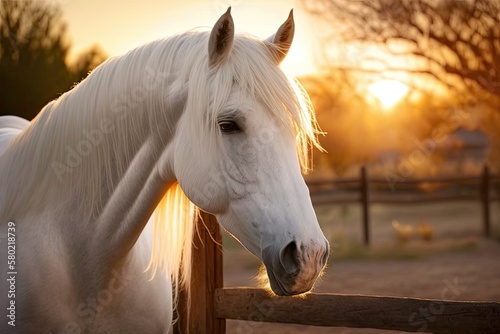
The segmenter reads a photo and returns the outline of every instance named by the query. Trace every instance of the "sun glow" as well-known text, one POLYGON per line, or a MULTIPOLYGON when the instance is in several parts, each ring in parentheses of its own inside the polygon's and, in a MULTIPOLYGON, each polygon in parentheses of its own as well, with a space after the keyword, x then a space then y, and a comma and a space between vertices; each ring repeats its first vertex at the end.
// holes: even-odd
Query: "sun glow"
POLYGON ((381 105, 386 110, 391 108, 405 96, 409 92, 409 87, 403 83, 399 81, 395 80, 385 80, 381 81, 377 81, 368 86, 368 91, 381 105))

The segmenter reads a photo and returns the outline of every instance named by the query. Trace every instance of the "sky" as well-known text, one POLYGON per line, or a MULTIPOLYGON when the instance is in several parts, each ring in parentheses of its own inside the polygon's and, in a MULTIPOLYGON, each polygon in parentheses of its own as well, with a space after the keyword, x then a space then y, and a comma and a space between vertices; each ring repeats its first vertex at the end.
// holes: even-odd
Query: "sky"
MULTIPOLYGON (((362 66, 363 62, 362 55, 365 51, 354 44, 329 44, 332 48, 325 49, 326 37, 334 32, 335 25, 309 15, 304 9, 299 0, 186 0, 182 1, 166 0, 48 0, 59 4, 63 12, 64 19, 68 24, 68 31, 73 47, 70 53, 70 59, 82 51, 96 44, 100 45, 109 56, 119 55, 148 42, 180 33, 196 28, 211 28, 222 14, 231 6, 231 11, 237 32, 249 33, 264 39, 274 34, 288 16, 289 12, 293 7, 295 22, 295 37, 290 51, 281 66, 284 71, 294 76, 299 76, 318 73, 322 67, 316 64, 325 64, 324 51, 331 53, 329 60, 347 66, 362 66)), ((368 92, 385 105, 390 106, 402 98, 407 90, 395 94, 398 85, 393 81, 385 82, 382 89, 376 90, 372 83, 382 80, 376 78, 359 85, 361 94, 368 92)), ((368 55, 377 55, 381 52, 368 49, 368 55)), ((391 78, 401 80, 401 75, 391 78)))
POLYGON ((282 65, 284 70, 293 75, 301 75, 315 72, 314 54, 315 44, 320 43, 320 39, 315 37, 318 30, 314 19, 308 16, 297 1, 293 0, 187 0, 183 1, 165 0, 50 0, 60 4, 65 19, 68 24, 68 30, 73 46, 71 56, 95 44, 99 44, 110 56, 118 55, 150 41, 183 32, 194 28, 205 27, 210 28, 231 5, 236 31, 248 33, 265 39, 275 33, 278 28, 287 18, 289 12, 293 7, 296 27, 294 42, 288 56, 282 65))

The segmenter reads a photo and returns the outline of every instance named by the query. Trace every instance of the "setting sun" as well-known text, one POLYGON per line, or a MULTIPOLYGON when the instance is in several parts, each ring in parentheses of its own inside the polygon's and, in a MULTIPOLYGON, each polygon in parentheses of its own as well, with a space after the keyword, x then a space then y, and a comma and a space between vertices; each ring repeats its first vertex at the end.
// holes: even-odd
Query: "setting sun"
POLYGON ((408 86, 401 82, 396 80, 385 80, 381 81, 377 81, 368 86, 368 91, 373 97, 377 99, 384 109, 389 109, 395 105, 398 102, 407 94, 409 89, 408 86))

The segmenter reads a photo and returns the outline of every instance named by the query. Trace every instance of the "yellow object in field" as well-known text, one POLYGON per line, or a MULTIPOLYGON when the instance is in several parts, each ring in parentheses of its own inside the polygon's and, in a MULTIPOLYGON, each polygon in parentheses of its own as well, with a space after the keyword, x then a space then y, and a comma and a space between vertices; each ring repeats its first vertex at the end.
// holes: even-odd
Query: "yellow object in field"
POLYGON ((393 230, 395 231, 398 241, 403 242, 407 242, 410 238, 414 231, 414 230, 413 226, 405 224, 402 224, 396 220, 395 219, 392 223, 393 230))
POLYGON ((429 241, 433 239, 434 229, 434 227, 425 222, 423 219, 420 219, 420 220, 417 227, 417 232, 422 239, 426 241, 429 241))

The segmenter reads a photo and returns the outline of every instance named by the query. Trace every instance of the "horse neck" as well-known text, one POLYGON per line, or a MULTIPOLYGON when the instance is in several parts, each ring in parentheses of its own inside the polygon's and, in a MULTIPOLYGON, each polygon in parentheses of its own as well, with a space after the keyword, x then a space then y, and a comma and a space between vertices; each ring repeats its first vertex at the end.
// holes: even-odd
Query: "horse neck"
POLYGON ((10 153, 3 171, 2 179, 17 187, 14 195, 10 186, 10 194, 0 194, 0 203, 5 203, 5 213, 13 218, 27 207, 33 210, 44 210, 48 207, 70 210, 79 220, 90 220, 98 215, 121 182, 131 182, 136 184, 151 173, 159 157, 172 138, 176 123, 182 111, 182 104, 172 96, 163 96, 169 91, 167 83, 173 80, 169 75, 172 71, 155 69, 149 65, 149 47, 143 47, 119 58, 112 59, 97 69, 85 80, 58 100, 47 105, 17 141, 16 146, 10 153), (129 167, 134 160, 141 159, 132 172, 129 167))

